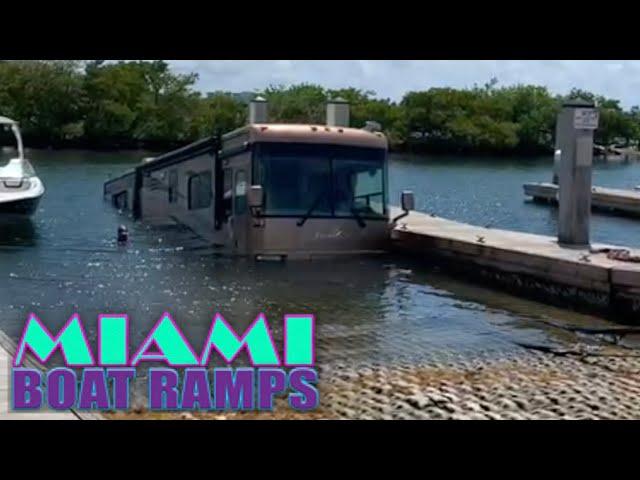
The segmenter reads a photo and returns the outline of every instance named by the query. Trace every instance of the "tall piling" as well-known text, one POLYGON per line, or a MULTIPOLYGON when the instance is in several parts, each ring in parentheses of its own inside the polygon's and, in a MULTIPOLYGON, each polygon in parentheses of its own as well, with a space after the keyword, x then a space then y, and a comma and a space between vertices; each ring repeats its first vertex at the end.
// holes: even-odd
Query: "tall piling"
POLYGON ((575 246, 588 246, 590 242, 590 226, 593 148, 593 138, 594 132, 598 125, 599 113, 593 102, 581 100, 571 100, 564 103, 557 121, 557 146, 560 151, 560 159, 558 167, 559 203, 558 240, 560 244, 575 246))

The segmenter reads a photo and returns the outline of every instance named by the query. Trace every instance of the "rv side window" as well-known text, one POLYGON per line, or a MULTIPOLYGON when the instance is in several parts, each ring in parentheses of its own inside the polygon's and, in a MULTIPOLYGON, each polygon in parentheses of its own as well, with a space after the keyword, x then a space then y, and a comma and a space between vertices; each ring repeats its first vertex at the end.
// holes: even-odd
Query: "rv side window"
POLYGON ((211 204, 212 191, 211 174, 210 170, 198 174, 192 175, 189 179, 188 187, 189 191, 189 209, 191 210, 209 208, 211 204))
POLYGON ((169 203, 176 203, 178 199, 178 176, 177 171, 173 170, 169 174, 168 199, 169 203))
POLYGON ((235 183, 234 208, 235 215, 240 215, 246 213, 246 193, 247 187, 246 174, 244 170, 240 170, 236 172, 235 183))
POLYGON ((112 198, 114 207, 120 210, 126 210, 128 207, 128 193, 129 192, 125 191, 112 196, 114 197, 112 198))

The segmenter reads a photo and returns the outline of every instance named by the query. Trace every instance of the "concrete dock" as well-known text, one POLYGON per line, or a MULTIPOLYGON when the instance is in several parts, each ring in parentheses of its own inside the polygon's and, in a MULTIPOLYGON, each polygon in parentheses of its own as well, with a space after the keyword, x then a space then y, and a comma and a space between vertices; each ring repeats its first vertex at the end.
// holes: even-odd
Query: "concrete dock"
POLYGON ((477 277, 498 285, 509 291, 564 305, 568 304, 613 313, 617 320, 640 323, 640 252, 621 247, 597 244, 583 248, 559 246, 557 239, 553 237, 473 226, 417 212, 411 212, 409 216, 399 221, 392 233, 393 244, 396 250, 410 253, 414 256, 446 263, 448 269, 463 271, 466 276, 477 277))
MULTIPOLYGON (((640 216, 640 191, 607 188, 595 186, 591 188, 592 193, 591 198, 592 209, 633 216, 640 216)), ((558 185, 551 183, 540 182, 542 183, 527 183, 523 185, 525 195, 531 197, 535 200, 552 204, 557 204, 558 200, 558 185)))
MULTIPOLYGON (((72 410, 64 411, 53 411, 49 410, 17 412, 10 409, 11 360, 15 349, 15 344, 11 341, 7 335, 0 331, 0 420, 67 420, 90 419, 101 419, 101 415, 90 412, 77 412, 72 410)), ((40 368, 34 362, 27 360, 28 367, 33 368, 40 368)))
POLYGON ((78 417, 71 411, 64 412, 50 411, 26 412, 17 412, 10 410, 9 401, 11 371, 10 370, 10 363, 11 361, 9 353, 4 348, 0 348, 0 420, 78 420, 78 417))

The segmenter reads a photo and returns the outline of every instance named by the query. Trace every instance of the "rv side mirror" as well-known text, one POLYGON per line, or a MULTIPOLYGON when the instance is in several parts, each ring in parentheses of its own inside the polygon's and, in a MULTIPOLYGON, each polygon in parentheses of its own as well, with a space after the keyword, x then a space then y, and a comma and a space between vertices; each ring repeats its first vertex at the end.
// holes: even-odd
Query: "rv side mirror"
POLYGON ((412 191, 403 191, 401 194, 401 209, 405 212, 392 219, 391 223, 394 225, 401 219, 406 217, 409 215, 409 211, 414 210, 414 195, 412 191))
POLYGON ((248 205, 251 209, 258 209, 263 207, 264 201, 264 193, 262 185, 252 185, 249 190, 247 199, 248 205))
POLYGON ((403 191, 401 195, 401 207, 404 212, 407 212, 415 209, 414 195, 412 191, 403 191))

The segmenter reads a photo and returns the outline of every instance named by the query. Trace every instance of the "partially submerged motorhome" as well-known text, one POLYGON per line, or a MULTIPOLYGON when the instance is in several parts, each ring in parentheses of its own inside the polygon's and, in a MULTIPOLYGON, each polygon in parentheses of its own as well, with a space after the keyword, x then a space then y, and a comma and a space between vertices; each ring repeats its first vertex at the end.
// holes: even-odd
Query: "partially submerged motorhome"
MULTIPOLYGON (((258 258, 309 258, 328 255, 385 251, 390 237, 389 232, 387 138, 369 124, 363 129, 349 128, 349 104, 339 99, 327 103, 327 125, 273 124, 267 120, 267 102, 260 97, 249 103, 249 125, 219 137, 213 136, 160 156, 146 159, 132 171, 107 182, 104 187, 104 197, 118 209, 131 211, 134 217, 156 224, 177 223, 184 224, 216 246, 240 255, 252 255, 258 258)), ((412 202, 408 194, 405 199, 408 204, 412 202)))

